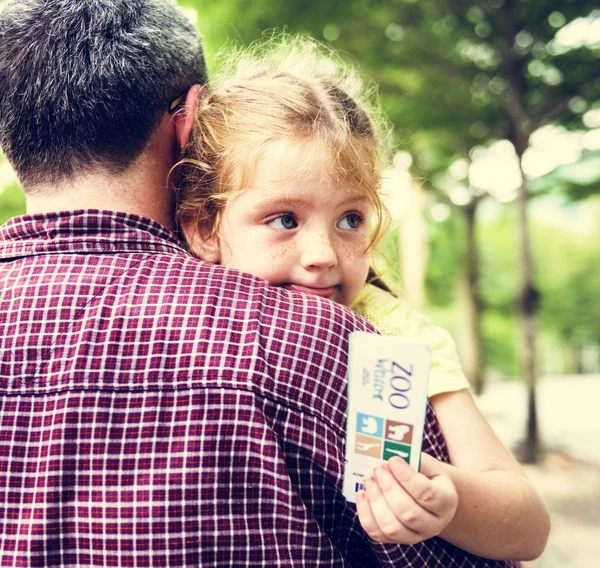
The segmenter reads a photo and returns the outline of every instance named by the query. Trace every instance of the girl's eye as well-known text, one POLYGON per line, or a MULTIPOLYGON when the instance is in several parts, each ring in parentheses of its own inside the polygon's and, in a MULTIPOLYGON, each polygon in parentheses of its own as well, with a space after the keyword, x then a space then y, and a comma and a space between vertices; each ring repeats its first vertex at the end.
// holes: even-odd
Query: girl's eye
POLYGON ((289 214, 283 214, 267 222, 268 226, 274 229, 281 230, 290 230, 298 227, 297 221, 293 215, 288 213, 289 214))
POLYGON ((337 225, 338 229, 349 230, 354 230, 358 229, 364 220, 362 216, 358 213, 348 213, 341 218, 337 225))

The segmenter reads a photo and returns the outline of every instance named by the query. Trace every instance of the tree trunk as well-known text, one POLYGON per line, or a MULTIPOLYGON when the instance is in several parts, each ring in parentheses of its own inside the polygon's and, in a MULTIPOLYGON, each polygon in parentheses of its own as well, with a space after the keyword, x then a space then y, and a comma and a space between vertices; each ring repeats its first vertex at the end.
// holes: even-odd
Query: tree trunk
POLYGON ((484 386, 483 359, 483 341, 481 327, 481 323, 483 308, 479 286, 479 256, 477 248, 476 227, 476 214, 479 198, 474 198, 472 202, 463 209, 467 228, 467 248, 465 262, 464 297, 467 317, 465 349, 463 356, 463 364, 468 378, 473 388, 475 394, 479 395, 483 392, 484 386))
POLYGON ((565 349, 566 353, 564 374, 571 375, 580 374, 582 369, 581 360, 581 348, 572 341, 566 344, 565 349))
POLYGON ((536 396, 535 339, 535 316, 539 302, 539 294, 533 283, 533 273, 528 226, 528 200, 529 194, 522 166, 522 158, 528 144, 530 135, 539 125, 533 124, 524 108, 525 76, 523 59, 519 59, 512 48, 516 37, 521 29, 517 14, 516 0, 507 0, 505 6, 506 24, 504 49, 502 51, 502 64, 508 83, 508 87, 503 97, 510 128, 508 139, 513 143, 519 162, 523 181, 519 190, 519 200, 520 272, 521 280, 520 303, 520 316, 522 331, 522 365, 527 387, 527 414, 525 439, 521 448, 521 460, 527 463, 536 463, 540 454, 540 441, 538 427, 536 396))
MULTIPOLYGON (((533 284, 533 272, 528 225, 528 192, 525 179, 519 191, 520 268, 521 281, 520 304, 520 316, 522 328, 522 364, 527 390, 527 413, 525 439, 521 449, 521 460, 525 463, 537 463, 541 453, 536 400, 536 371, 535 348, 535 316, 539 303, 539 293, 533 284)), ((517 152, 520 160, 523 152, 517 152)))
POLYGON ((428 254, 427 229, 424 217, 425 199, 421 185, 413 182, 406 190, 408 195, 405 201, 405 206, 400 225, 400 248, 401 266, 404 296, 411 306, 418 309, 422 308, 425 302, 425 273, 428 254))

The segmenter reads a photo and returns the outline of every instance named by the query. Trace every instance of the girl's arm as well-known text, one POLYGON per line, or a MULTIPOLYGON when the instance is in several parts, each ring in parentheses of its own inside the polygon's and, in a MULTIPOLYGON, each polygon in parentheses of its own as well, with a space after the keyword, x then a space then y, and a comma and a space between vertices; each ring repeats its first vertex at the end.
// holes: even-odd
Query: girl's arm
POLYGON ((410 544, 437 535, 471 553, 488 558, 506 560, 527 560, 536 558, 543 552, 549 533, 550 523, 548 510, 541 496, 529 481, 518 463, 497 437, 477 407, 467 389, 440 394, 431 399, 447 444, 452 465, 442 463, 424 454, 420 474, 403 463, 391 461, 377 468, 365 484, 366 492, 357 498, 357 508, 361 522, 369 535, 376 540, 410 544))
POLYGON ((541 496, 525 475, 520 465, 498 438, 479 410, 467 389, 433 396, 432 403, 448 446, 451 464, 443 467, 456 486, 459 497, 459 504, 453 520, 440 536, 466 550, 493 558, 526 560, 538 557, 544 550, 550 532, 550 519, 547 507, 541 496))

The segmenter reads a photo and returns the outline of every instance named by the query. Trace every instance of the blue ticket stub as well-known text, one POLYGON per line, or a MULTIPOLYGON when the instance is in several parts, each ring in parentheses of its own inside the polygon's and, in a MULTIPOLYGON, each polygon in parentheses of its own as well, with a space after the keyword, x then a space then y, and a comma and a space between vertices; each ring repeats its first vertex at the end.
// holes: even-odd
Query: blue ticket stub
POLYGON ((408 342, 402 338, 359 332, 350 335, 350 352, 348 374, 348 399, 346 445, 346 464, 344 478, 344 495, 348 501, 355 502, 355 493, 362 488, 362 476, 384 461, 396 456, 404 459, 418 471, 419 466, 427 401, 427 385, 430 366, 430 350, 426 345, 408 342))

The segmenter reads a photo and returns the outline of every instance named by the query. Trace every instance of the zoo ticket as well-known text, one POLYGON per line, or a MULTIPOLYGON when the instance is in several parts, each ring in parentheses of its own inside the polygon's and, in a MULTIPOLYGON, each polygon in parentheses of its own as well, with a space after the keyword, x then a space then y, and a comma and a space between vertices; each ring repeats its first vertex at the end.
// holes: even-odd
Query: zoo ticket
POLYGON ((348 377, 348 398, 346 452, 346 464, 344 478, 344 495, 348 501, 355 502, 355 493, 362 488, 362 476, 370 471, 382 461, 395 456, 403 457, 414 469, 419 469, 427 399, 427 386, 430 364, 430 351, 426 345, 409 343, 401 338, 355 331, 350 337, 348 377))

